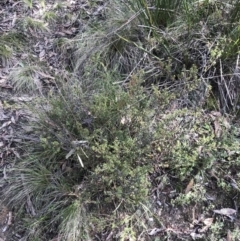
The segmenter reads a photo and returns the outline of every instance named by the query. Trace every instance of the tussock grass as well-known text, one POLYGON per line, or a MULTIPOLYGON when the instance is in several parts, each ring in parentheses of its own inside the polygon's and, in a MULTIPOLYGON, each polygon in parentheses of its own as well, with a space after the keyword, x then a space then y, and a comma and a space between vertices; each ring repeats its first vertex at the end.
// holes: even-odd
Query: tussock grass
POLYGON ((1 35, 0 38, 0 56, 2 64, 3 67, 9 66, 8 65, 7 63, 11 61, 14 57, 14 54, 19 51, 22 50, 25 43, 24 35, 16 32, 9 32, 11 33, 6 33, 1 35))
POLYGON ((23 18, 18 20, 17 23, 20 29, 21 28, 24 32, 28 32, 29 30, 30 29, 35 32, 39 31, 40 32, 48 32, 49 30, 46 24, 42 21, 38 19, 35 19, 31 17, 25 17, 23 18))
POLYGON ((40 72, 41 73, 44 68, 43 68, 39 65, 30 65, 21 63, 19 66, 12 69, 8 78, 12 83, 16 92, 23 93, 42 93, 42 89, 43 87, 40 79, 42 75, 38 73, 40 72))

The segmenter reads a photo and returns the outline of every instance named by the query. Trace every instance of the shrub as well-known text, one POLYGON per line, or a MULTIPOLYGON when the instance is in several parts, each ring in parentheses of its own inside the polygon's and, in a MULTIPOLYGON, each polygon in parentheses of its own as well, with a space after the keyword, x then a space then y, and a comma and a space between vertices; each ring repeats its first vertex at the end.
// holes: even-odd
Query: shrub
MULTIPOLYGON (((56 42, 56 47, 66 60, 67 78, 58 80, 54 90, 45 98, 38 99, 30 109, 34 115, 33 132, 38 138, 22 144, 26 152, 12 170, 7 179, 9 183, 4 190, 4 201, 14 208, 19 208, 27 227, 28 240, 36 239, 49 240, 57 236, 61 240, 90 240, 96 237, 103 237, 103 230, 117 240, 136 240, 140 232, 147 237, 148 222, 141 217, 153 214, 149 192, 151 188, 151 173, 156 174, 159 169, 168 176, 168 180, 177 191, 176 198, 169 204, 182 205, 201 204, 205 202, 206 187, 199 179, 206 180, 210 169, 218 173, 212 176, 217 180, 216 185, 227 193, 232 193, 231 183, 226 183, 225 169, 232 175, 226 177, 232 181, 231 176, 235 176, 235 185, 239 184, 239 177, 232 170, 232 166, 238 171, 239 163, 239 145, 230 129, 227 119, 214 109, 219 109, 224 113, 237 106, 237 86, 233 79, 232 70, 237 57, 239 32, 235 24, 238 14, 238 10, 232 10, 233 18, 227 16, 231 27, 229 31, 221 24, 222 13, 228 13, 218 6, 224 3, 205 1, 201 3, 181 1, 177 3, 173 1, 143 1, 131 2, 123 7, 113 0, 112 5, 118 8, 118 20, 107 24, 96 23, 84 33, 72 39, 63 38, 56 42), (183 194, 183 186, 193 178, 199 182, 187 193, 183 194), (216 35, 216 31, 223 31, 224 35, 216 35), (190 12, 196 8, 196 16, 190 12), (23 214, 25 207, 28 213, 23 214), (96 25, 100 29, 96 33, 96 25)), ((33 80, 40 66, 30 65, 12 70, 11 76, 17 90, 33 90, 37 86, 33 80)), ((23 27, 32 27, 37 31, 43 27, 31 19, 23 27)), ((212 229, 219 233, 217 223, 212 229)), ((158 216, 155 225, 161 223, 158 216)))
MULTIPOLYGON (((92 231, 92 227, 85 223, 90 222, 96 223, 96 227, 103 228, 111 222, 100 217, 105 213, 114 211, 133 210, 139 205, 147 201, 148 189, 150 184, 147 175, 151 168, 151 163, 147 156, 151 139, 148 123, 150 117, 148 109, 149 100, 142 87, 136 83, 127 92, 114 85, 108 79, 103 81, 101 89, 94 93, 81 91, 81 86, 77 85, 67 86, 61 90, 58 95, 49 98, 48 108, 44 110, 45 104, 40 109, 38 119, 34 128, 35 133, 39 133, 39 141, 26 145, 28 155, 23 158, 14 170, 14 175, 9 179, 10 185, 9 189, 5 192, 6 198, 11 205, 15 206, 17 204, 24 205, 26 199, 30 201, 32 210, 28 210, 35 220, 31 226, 29 237, 41 235, 47 231, 44 225, 48 224, 47 230, 56 230, 55 227, 59 227, 59 233, 69 240, 85 240, 92 231)), ((51 232, 47 232, 45 239, 52 236, 51 232)), ((118 223, 117 219, 112 222, 118 223)), ((93 232, 101 231, 97 229, 93 232)))

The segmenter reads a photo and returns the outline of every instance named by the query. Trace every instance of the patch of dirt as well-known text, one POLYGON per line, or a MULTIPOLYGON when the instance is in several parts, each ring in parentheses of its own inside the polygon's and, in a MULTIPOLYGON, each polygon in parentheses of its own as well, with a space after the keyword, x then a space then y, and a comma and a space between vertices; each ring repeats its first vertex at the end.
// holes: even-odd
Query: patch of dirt
MULTIPOLYGON (((175 183, 174 178, 170 179, 171 176, 168 172, 168 168, 157 170, 151 176, 153 188, 151 197, 154 202, 154 208, 156 216, 161 222, 149 231, 149 235, 154 238, 158 237, 168 241, 183 240, 205 240, 212 226, 218 223, 224 224, 224 228, 221 228, 223 240, 231 240, 233 239, 228 239, 223 230, 228 230, 228 235, 231 235, 231 230, 239 226, 239 222, 238 205, 239 201, 238 192, 233 187, 231 195, 226 196, 226 193, 217 186, 215 177, 211 176, 211 172, 205 181, 203 178, 202 181, 190 180, 188 184, 182 183, 175 183), (189 203, 181 201, 180 195, 186 196, 186 194, 192 195, 191 201, 189 203), (177 190, 181 187, 182 191, 177 190)), ((188 199, 181 199, 186 201, 188 199)))

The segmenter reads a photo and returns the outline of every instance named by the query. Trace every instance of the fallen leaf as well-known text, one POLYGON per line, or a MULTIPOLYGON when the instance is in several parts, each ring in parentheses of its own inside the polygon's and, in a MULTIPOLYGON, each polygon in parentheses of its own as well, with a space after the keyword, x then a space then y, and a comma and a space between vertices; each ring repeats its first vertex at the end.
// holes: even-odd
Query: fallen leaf
POLYGON ((2 121, 8 118, 7 117, 3 112, 3 111, 0 110, 0 121, 2 121))
POLYGON ((220 136, 222 131, 219 123, 216 119, 214 122, 214 129, 215 135, 218 139, 220 136))
POLYGON ((12 225, 13 218, 13 214, 11 210, 8 214, 8 220, 7 224, 8 226, 12 225))
POLYGON ((231 232, 232 231, 228 230, 227 235, 227 241, 232 241, 232 237, 231 232))
POLYGON ((207 219, 203 220, 203 223, 207 226, 211 226, 211 225, 213 222, 213 218, 205 218, 207 219))
POLYGON ((11 118, 11 122, 14 124, 16 124, 16 122, 13 116, 11 118))
POLYGON ((75 151, 75 149, 71 149, 68 153, 65 158, 67 159, 73 155, 75 151))
POLYGON ((55 35, 56 33, 56 37, 64 37, 66 34, 62 32, 56 32, 55 35))
POLYGON ((204 146, 199 146, 197 149, 198 154, 200 155, 202 153, 203 147, 204 146))
POLYGON ((16 12, 14 12, 12 22, 11 24, 13 28, 14 27, 16 22, 17 16, 16 12))
POLYGON ((201 234, 191 233, 190 235, 194 241, 195 240, 202 238, 204 236, 201 234))
POLYGON ((231 216, 236 214, 236 210, 234 209, 228 208, 224 208, 219 210, 215 210, 212 212, 222 215, 227 216, 231 218, 233 217, 231 216))
POLYGON ((50 75, 43 73, 45 72, 37 71, 37 72, 41 77, 53 79, 55 78, 50 75))
POLYGON ((199 233, 203 233, 207 232, 207 231, 209 228, 209 226, 204 226, 203 228, 199 229, 198 230, 199 233))
POLYGON ((13 122, 9 121, 6 121, 8 122, 3 123, 1 127, 0 128, 1 129, 2 129, 8 126, 13 122))
POLYGON ((131 118, 127 116, 125 117, 124 115, 121 119, 120 123, 124 125, 124 124, 129 123, 131 122, 131 118))
POLYGON ((12 89, 13 87, 11 85, 7 84, 7 79, 3 78, 1 78, 0 81, 0 87, 5 88, 12 89))
POLYGON ((67 34, 68 35, 70 35, 74 33, 70 30, 63 30, 63 32, 67 34))
POLYGON ((34 97, 22 96, 20 97, 12 97, 10 100, 17 102, 21 101, 24 102, 28 102, 32 100, 33 98, 34 97))
POLYGON ((67 162, 63 162, 62 167, 61 168, 63 172, 65 170, 67 166, 67 162))
POLYGON ((12 151, 17 158, 20 159, 20 155, 16 150, 12 149, 12 151))
POLYGON ((224 126, 228 129, 232 128, 231 127, 230 123, 228 122, 226 118, 224 118, 223 121, 224 126))
POLYGON ((151 230, 148 234, 151 236, 156 235, 156 234, 165 230, 165 228, 160 228, 162 229, 157 228, 155 228, 151 230))
POLYGON ((2 229, 2 233, 6 232, 8 228, 8 226, 6 224, 2 229))
POLYGON ((87 144, 87 141, 82 140, 78 141, 79 140, 75 141, 72 141, 71 143, 74 148, 75 148, 81 145, 86 144, 87 144))
POLYGON ((1 78, 0 79, 0 84, 5 84, 7 81, 7 79, 3 77, 1 78))
POLYGON ((223 115, 219 112, 217 111, 212 111, 211 110, 210 115, 214 121, 215 117, 219 117, 223 115))
POLYGON ((185 194, 186 194, 193 188, 194 184, 194 179, 191 179, 187 186, 185 190, 185 194))
POLYGON ((212 224, 213 222, 213 218, 206 218, 206 219, 202 221, 202 222, 206 225, 197 231, 200 233, 205 233, 209 228, 212 224))
POLYGON ((83 164, 82 160, 78 154, 77 155, 77 156, 81 166, 84 168, 84 164, 83 164))
POLYGON ((39 55, 40 60, 44 60, 43 59, 45 55, 45 50, 42 50, 39 55))

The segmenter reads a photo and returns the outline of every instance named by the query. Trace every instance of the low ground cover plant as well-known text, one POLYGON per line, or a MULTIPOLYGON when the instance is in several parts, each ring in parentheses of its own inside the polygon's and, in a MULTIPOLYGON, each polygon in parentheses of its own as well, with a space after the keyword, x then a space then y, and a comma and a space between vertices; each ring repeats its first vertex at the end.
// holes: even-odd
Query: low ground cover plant
MULTIPOLYGON (((88 240, 170 240, 198 238, 200 240, 220 240, 230 234, 233 240, 238 240, 237 229, 227 218, 216 216, 216 211, 225 206, 233 208, 232 202, 238 203, 239 188, 239 129, 238 125, 239 85, 239 5, 237 1, 159 1, 113 1, 105 6, 100 19, 93 17, 86 29, 67 37, 58 37, 52 46, 60 58, 62 71, 51 77, 51 84, 48 91, 39 91, 40 95, 26 107, 34 115, 27 124, 31 127, 31 138, 18 146, 22 154, 3 181, 5 186, 3 201, 16 212, 16 220, 21 220, 20 231, 25 233, 26 240, 67 240, 71 241, 88 240), (177 232, 173 227, 182 221, 185 231, 177 232), (174 221, 175 208, 180 213, 174 221), (210 224, 206 225, 206 218, 212 218, 210 224)), ((12 69, 13 85, 19 93, 34 89, 33 75, 39 72, 36 58, 30 58, 33 62, 29 66, 12 69)), ((47 65, 44 61, 42 72, 46 77, 47 65)), ((85 16, 91 14, 82 7, 85 16)), ((75 24, 76 20, 69 19, 70 24, 75 24)), ((98 16, 94 10, 91 16, 98 16)))

